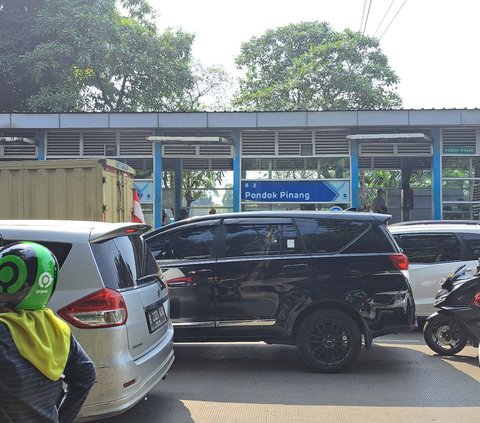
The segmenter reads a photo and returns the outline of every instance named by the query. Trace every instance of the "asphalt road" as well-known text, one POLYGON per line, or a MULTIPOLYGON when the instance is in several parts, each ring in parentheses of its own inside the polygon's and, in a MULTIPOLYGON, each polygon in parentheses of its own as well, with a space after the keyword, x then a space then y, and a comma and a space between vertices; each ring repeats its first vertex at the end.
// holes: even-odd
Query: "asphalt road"
POLYGON ((458 356, 445 358, 435 355, 424 343, 422 334, 418 332, 377 338, 372 349, 363 352, 346 374, 318 374, 309 372, 300 362, 295 347, 268 345, 261 343, 241 343, 175 344, 176 360, 167 379, 156 386, 146 399, 124 414, 110 419, 102 420, 102 423, 138 423, 142 422, 183 423, 234 423, 387 422, 391 423, 404 422, 460 422, 480 422, 480 370, 477 350, 469 345, 458 356))

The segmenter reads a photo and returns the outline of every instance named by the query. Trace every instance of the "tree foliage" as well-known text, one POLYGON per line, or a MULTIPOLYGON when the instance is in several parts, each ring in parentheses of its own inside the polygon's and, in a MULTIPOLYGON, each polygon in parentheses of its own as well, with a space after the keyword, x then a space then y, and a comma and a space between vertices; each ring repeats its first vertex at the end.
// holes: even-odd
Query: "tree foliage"
POLYGON ((23 56, 35 42, 33 31, 36 13, 44 1, 38 0, 0 0, 0 112, 22 111, 27 109, 26 100, 39 89, 38 84, 29 76, 23 60, 23 56))
POLYGON ((122 16, 116 8, 115 0, 44 0, 44 5, 37 14, 34 30, 40 42, 25 55, 32 77, 43 87, 27 101, 30 109, 40 111, 135 111, 154 110, 163 111, 176 110, 181 107, 183 92, 191 87, 193 79, 190 69, 192 35, 181 31, 168 30, 158 35, 153 21, 149 19, 150 10, 138 1, 122 1, 128 16, 122 16))
MULTIPOLYGON (((185 200, 187 209, 189 209, 192 203, 198 201, 203 197, 207 199, 199 204, 204 205, 213 205, 213 199, 207 195, 205 197, 205 190, 210 190, 216 192, 216 188, 221 184, 225 176, 225 172, 221 171, 200 170, 196 171, 184 171, 182 173, 182 194, 185 200)), ((162 172, 162 185, 164 189, 174 189, 175 183, 175 172, 170 170, 162 172)))
POLYGON ((231 108, 231 88, 234 83, 232 78, 225 70, 222 66, 216 65, 205 67, 200 62, 194 61, 191 68, 194 76, 194 82, 191 88, 185 92, 184 101, 184 107, 185 111, 192 111, 205 110, 216 111, 220 110, 225 111, 231 108))
POLYGON ((184 171, 182 177, 182 193, 185 197, 187 210, 193 202, 201 198, 204 194, 204 189, 215 190, 216 186, 221 183, 224 177, 224 172, 220 171, 215 171, 206 170, 202 171, 184 171))
POLYGON ((0 0, 0 27, 4 36, 0 41, 0 77, 9 84, 2 84, 0 111, 40 111, 51 112, 84 111, 126 112, 131 111, 188 111, 199 110, 205 107, 202 97, 222 90, 229 78, 221 68, 203 68, 192 60, 191 50, 194 35, 180 30, 167 29, 162 32, 158 31, 154 22, 154 12, 146 0, 21 0, 17 2, 0 0))
POLYGON ((240 87, 234 98, 234 104, 244 110, 337 110, 394 108, 401 107, 401 99, 395 91, 399 78, 389 66, 387 58, 381 51, 378 40, 370 37, 364 36, 347 29, 342 32, 334 32, 327 22, 305 22, 268 30, 263 36, 253 38, 242 44, 240 54, 236 59, 237 68, 245 70, 245 75, 240 81, 240 87))

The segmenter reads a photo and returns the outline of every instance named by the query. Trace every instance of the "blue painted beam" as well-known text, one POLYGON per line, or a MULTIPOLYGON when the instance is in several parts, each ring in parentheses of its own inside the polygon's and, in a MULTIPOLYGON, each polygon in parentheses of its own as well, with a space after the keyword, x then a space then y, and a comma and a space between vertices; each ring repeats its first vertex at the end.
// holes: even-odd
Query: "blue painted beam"
POLYGON ((241 198, 240 194, 241 182, 241 159, 240 136, 240 131, 238 130, 233 131, 234 145, 233 173, 233 211, 237 212, 241 211, 241 198))
POLYGON ((162 189, 162 174, 163 170, 162 161, 162 145, 156 142, 154 145, 154 229, 162 227, 162 210, 163 206, 162 189))
POLYGON ((442 160, 440 128, 434 128, 433 133, 433 151, 432 174, 432 212, 434 220, 442 220, 442 165, 441 160, 442 160))
POLYGON ((352 140, 350 148, 351 148, 351 157, 350 161, 351 171, 350 170, 351 175, 350 180, 351 178, 351 207, 358 209, 359 205, 358 190, 358 171, 359 173, 358 165, 359 149, 358 142, 352 140))

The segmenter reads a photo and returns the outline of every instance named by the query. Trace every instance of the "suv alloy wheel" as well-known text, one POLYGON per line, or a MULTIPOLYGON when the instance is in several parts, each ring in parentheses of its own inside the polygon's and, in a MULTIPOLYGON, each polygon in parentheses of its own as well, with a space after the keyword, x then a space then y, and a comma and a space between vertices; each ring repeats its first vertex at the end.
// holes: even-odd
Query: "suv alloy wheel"
POLYGON ((348 367, 357 357, 360 351, 362 343, 361 333, 358 326, 351 317, 340 311, 333 309, 323 309, 315 312, 309 315, 300 325, 297 336, 297 344, 300 355, 304 363, 313 370, 326 373, 331 372, 338 372, 348 367))

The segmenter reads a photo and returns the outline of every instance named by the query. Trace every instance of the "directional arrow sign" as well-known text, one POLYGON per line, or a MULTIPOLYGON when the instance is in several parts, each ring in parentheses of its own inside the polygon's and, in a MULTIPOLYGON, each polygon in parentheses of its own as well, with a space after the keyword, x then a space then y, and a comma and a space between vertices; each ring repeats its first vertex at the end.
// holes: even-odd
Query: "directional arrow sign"
POLYGON ((250 180, 248 181, 242 181, 242 200, 247 201, 277 203, 291 203, 346 202, 350 202, 350 182, 345 180, 333 180, 283 181, 261 180, 250 180))

